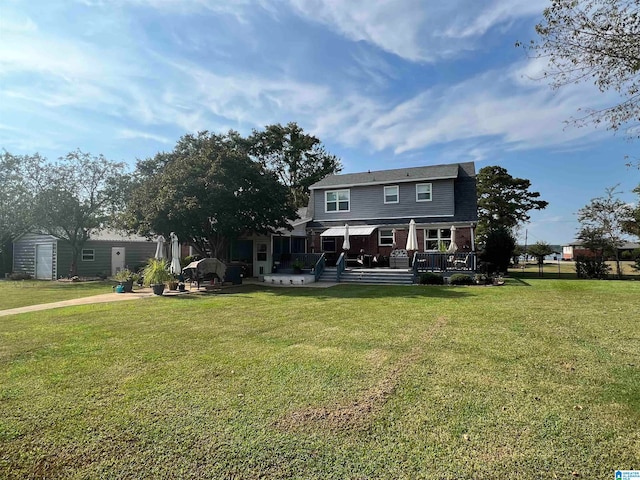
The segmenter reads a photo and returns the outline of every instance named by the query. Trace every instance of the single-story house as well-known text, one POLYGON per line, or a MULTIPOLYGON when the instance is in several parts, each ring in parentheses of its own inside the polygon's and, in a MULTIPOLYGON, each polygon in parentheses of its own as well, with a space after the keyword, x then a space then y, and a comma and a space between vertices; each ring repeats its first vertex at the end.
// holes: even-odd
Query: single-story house
MULTIPOLYGON (((112 230, 91 231, 89 239, 83 246, 77 262, 77 275, 85 277, 90 277, 102 275, 109 276, 115 275, 118 271, 124 268, 135 269, 146 263, 149 258, 154 256, 157 243, 146 238, 134 235, 129 235, 112 230)), ((67 243, 53 235, 34 233, 26 233, 16 238, 13 243, 13 273, 26 273, 35 278, 48 280, 67 277, 72 261, 71 248, 67 243)))
MULTIPOLYGON (((575 260, 578 256, 593 257, 595 253, 584 246, 584 242, 580 240, 576 240, 562 247, 562 259, 568 261, 575 260)), ((640 243, 630 242, 625 242, 618 247, 618 252, 621 254, 626 251, 632 251, 640 248, 640 243)))

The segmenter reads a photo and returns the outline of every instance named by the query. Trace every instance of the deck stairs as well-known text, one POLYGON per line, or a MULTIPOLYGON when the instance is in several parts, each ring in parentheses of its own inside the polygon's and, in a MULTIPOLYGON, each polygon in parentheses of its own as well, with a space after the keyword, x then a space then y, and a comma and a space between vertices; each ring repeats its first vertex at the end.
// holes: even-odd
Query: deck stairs
MULTIPOLYGON (((398 269, 381 268, 377 269, 347 269, 341 274, 340 283, 369 284, 409 285, 413 283, 413 275, 411 271, 407 269, 398 269)), ((336 282, 336 268, 332 267, 326 267, 318 281, 325 282, 336 282)))

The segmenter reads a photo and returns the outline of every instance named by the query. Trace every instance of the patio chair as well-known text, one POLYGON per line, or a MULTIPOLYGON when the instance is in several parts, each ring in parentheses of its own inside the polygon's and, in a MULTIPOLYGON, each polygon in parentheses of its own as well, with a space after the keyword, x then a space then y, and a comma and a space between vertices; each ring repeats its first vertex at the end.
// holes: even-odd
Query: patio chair
POLYGON ((454 269, 461 270, 468 270, 469 268, 468 262, 471 255, 467 254, 463 259, 457 258, 459 259, 454 259, 453 262, 454 269))

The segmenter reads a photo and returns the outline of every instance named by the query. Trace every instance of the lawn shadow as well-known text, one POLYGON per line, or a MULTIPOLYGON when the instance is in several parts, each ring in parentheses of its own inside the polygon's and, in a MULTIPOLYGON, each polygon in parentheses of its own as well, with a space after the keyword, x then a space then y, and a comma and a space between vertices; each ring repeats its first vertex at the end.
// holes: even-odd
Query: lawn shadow
POLYGON ((386 285, 340 284, 324 288, 304 287, 274 287, 269 285, 250 284, 233 288, 236 291, 229 291, 225 288, 221 293, 242 293, 267 292, 277 296, 298 297, 312 297, 318 299, 349 298, 369 298, 373 299, 388 298, 446 298, 455 299, 473 295, 473 287, 428 286, 408 285, 386 285))

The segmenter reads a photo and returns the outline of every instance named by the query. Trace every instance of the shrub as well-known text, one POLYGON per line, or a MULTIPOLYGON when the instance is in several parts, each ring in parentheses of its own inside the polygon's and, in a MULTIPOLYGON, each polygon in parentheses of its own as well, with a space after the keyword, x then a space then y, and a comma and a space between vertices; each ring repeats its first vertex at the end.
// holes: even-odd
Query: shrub
POLYGON ((474 283, 473 279, 470 275, 464 274, 453 274, 449 279, 449 284, 452 285, 470 285, 474 283))
POLYGON ((473 279, 476 284, 479 285, 490 285, 492 284, 492 280, 491 276, 484 274, 476 274, 473 279))
POLYGON ((598 257, 577 256, 575 263, 576 272, 578 278, 593 279, 606 279, 611 269, 609 265, 606 264, 603 258, 598 257))
POLYGON ((429 272, 427 272, 420 275, 419 283, 422 285, 444 285, 444 279, 442 275, 429 272))
POLYGON ((9 279, 12 280, 28 280, 33 278, 30 274, 22 272, 14 272, 9 275, 9 279))

